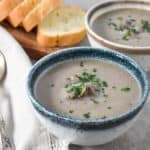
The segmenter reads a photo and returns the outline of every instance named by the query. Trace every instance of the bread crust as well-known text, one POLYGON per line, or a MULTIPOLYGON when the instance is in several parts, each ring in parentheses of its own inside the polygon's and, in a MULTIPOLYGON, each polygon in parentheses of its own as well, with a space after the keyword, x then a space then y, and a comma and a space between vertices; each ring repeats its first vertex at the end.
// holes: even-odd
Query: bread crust
POLYGON ((22 23, 22 24, 24 28, 27 32, 31 31, 32 29, 40 23, 44 16, 45 16, 51 11, 58 7, 62 4, 62 0, 42 0, 29 14, 25 17, 22 23))
POLYGON ((7 18, 9 14, 12 10, 12 9, 18 5, 22 0, 4 0, 0 2, 0 22, 7 18))
MULTIPOLYGON (((82 26, 77 29, 75 29, 70 31, 64 32, 66 31, 59 32, 59 31, 55 33, 46 33, 48 32, 44 30, 44 27, 40 27, 43 25, 39 25, 38 30, 37 37, 37 41, 39 45, 46 48, 47 47, 64 47, 73 46, 78 44, 84 39, 86 35, 86 31, 85 26, 82 26)), ((78 8, 74 7, 61 7, 63 8, 58 8, 58 12, 63 16, 63 11, 60 10, 65 10, 65 13, 69 13, 73 11, 73 12, 80 11, 79 16, 81 13, 81 17, 83 15, 84 17, 85 12, 78 8)), ((49 18, 49 14, 45 19, 47 20, 49 18)), ((56 12, 57 14, 57 9, 56 12)), ((53 17, 53 14, 52 15, 53 17)), ((57 22, 57 19, 56 20, 57 22)))
POLYGON ((19 4, 19 5, 15 7, 9 15, 8 19, 12 26, 15 27, 19 26, 25 17, 35 6, 39 1, 40 0, 24 0, 24 1, 19 4))
POLYGON ((84 28, 81 30, 73 33, 63 34, 58 36, 58 45, 56 45, 62 47, 69 46, 73 46, 79 44, 86 36, 86 31, 84 28))
POLYGON ((47 36, 41 32, 39 31, 38 30, 37 37, 37 41, 40 46, 45 47, 56 47, 58 38, 56 35, 52 36, 47 36))
POLYGON ((37 37, 37 41, 39 45, 46 48, 47 47, 64 47, 73 46, 79 44, 86 36, 86 31, 87 30, 83 29, 82 30, 75 32, 58 35, 51 35, 51 36, 43 34, 42 32, 38 31, 37 37))

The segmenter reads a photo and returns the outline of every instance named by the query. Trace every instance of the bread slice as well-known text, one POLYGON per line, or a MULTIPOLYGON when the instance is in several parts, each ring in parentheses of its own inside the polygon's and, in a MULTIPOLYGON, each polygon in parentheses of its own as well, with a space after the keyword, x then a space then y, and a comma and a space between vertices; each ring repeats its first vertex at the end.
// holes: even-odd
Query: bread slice
POLYGON ((61 5, 62 1, 63 0, 42 0, 33 10, 28 13, 28 14, 24 19, 22 23, 23 26, 27 32, 31 31, 32 29, 40 23, 44 16, 46 16, 49 12, 53 10, 57 7, 61 5))
POLYGON ((9 14, 12 10, 13 9, 21 2, 24 0, 3 0, 1 1, 0 2, 0 22, 7 18, 9 14))
POLYGON ((42 0, 24 0, 14 8, 9 15, 8 19, 12 26, 16 27, 19 26, 27 14, 42 0))
POLYGON ((86 34, 86 31, 84 22, 84 18, 85 12, 81 9, 77 7, 63 7, 56 9, 47 15, 42 21, 39 25, 38 28, 37 40, 40 46, 45 47, 52 47, 59 46, 63 47, 66 46, 70 46, 75 45, 81 42, 84 38, 86 34))

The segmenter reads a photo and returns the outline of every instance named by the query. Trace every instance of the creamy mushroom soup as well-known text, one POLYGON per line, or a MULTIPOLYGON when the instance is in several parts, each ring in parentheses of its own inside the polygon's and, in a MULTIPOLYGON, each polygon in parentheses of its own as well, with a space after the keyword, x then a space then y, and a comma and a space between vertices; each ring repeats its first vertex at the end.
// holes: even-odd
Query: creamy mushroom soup
POLYGON ((140 97, 140 93, 141 91, 137 80, 128 72, 117 64, 113 64, 105 61, 101 61, 86 59, 88 60, 79 60, 69 61, 62 64, 56 66, 52 69, 43 73, 40 77, 36 84, 35 95, 46 108, 65 116, 81 119, 94 119, 110 117, 115 116, 128 111, 130 109, 137 103, 140 97))
POLYGON ((150 11, 146 11, 138 9, 124 9, 120 10, 112 11, 102 15, 95 19, 95 20, 92 26, 93 30, 102 37, 110 41, 120 44, 131 46, 143 47, 150 46, 150 11))

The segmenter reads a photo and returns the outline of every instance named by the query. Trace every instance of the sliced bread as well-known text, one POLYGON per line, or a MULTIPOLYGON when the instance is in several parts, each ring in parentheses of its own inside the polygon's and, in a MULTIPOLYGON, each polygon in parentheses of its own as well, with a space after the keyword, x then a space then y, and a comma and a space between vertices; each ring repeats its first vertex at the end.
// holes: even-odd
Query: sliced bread
POLYGON ((12 26, 16 27, 19 26, 27 14, 42 0, 24 0, 14 8, 9 15, 8 19, 12 26))
POLYGON ((24 0, 4 0, 0 1, 0 22, 7 18, 9 14, 19 3, 23 1, 24 0))
POLYGON ((56 9, 47 15, 42 21, 39 25, 38 28, 37 40, 40 46, 46 47, 50 47, 61 46, 59 47, 70 46, 75 45, 81 42, 84 38, 86 34, 86 31, 84 22, 84 18, 85 12, 81 9, 77 7, 63 7, 56 9))
POLYGON ((27 32, 31 31, 32 29, 40 23, 44 16, 46 16, 48 13, 61 5, 62 0, 41 0, 41 1, 34 9, 30 11, 26 17, 24 19, 22 23, 23 26, 27 32))

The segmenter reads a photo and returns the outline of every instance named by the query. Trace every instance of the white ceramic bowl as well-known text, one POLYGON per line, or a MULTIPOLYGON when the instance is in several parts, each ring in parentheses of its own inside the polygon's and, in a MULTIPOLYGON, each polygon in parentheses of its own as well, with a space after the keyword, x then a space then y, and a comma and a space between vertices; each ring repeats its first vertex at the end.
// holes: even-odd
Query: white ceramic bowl
POLYGON ((72 48, 64 50, 57 52, 45 57, 36 63, 29 74, 27 84, 27 90, 29 98, 33 106, 35 113, 41 122, 48 130, 62 141, 62 149, 68 149, 68 144, 72 143, 73 144, 88 146, 99 145, 109 142, 118 137, 126 131, 132 125, 139 115, 142 108, 147 99, 148 93, 148 83, 145 74, 140 67, 135 61, 124 55, 119 53, 96 48, 80 47, 78 48, 72 48), (87 59, 87 58, 99 60, 103 60, 120 64, 123 67, 133 75, 137 79, 142 90, 141 98, 135 106, 130 110, 117 116, 111 117, 105 119, 91 120, 84 120, 74 119, 69 117, 63 116, 46 108, 42 103, 42 99, 37 99, 35 95, 36 83, 42 73, 46 70, 55 67, 58 63, 62 63, 71 59, 79 59, 77 58, 87 59))
POLYGON ((99 35, 92 29, 92 25, 95 21, 97 18, 106 13, 116 10, 124 9, 126 8, 128 9, 145 10, 149 12, 150 12, 150 1, 145 0, 139 1, 132 0, 128 1, 124 0, 109 0, 109 1, 102 3, 97 4, 91 7, 88 11, 85 18, 85 22, 88 34, 88 38, 90 43, 93 47, 105 48, 109 49, 116 50, 127 53, 142 54, 150 53, 150 45, 148 46, 138 47, 140 46, 125 45, 117 43, 110 41, 109 40, 104 38, 100 35, 99 35))

